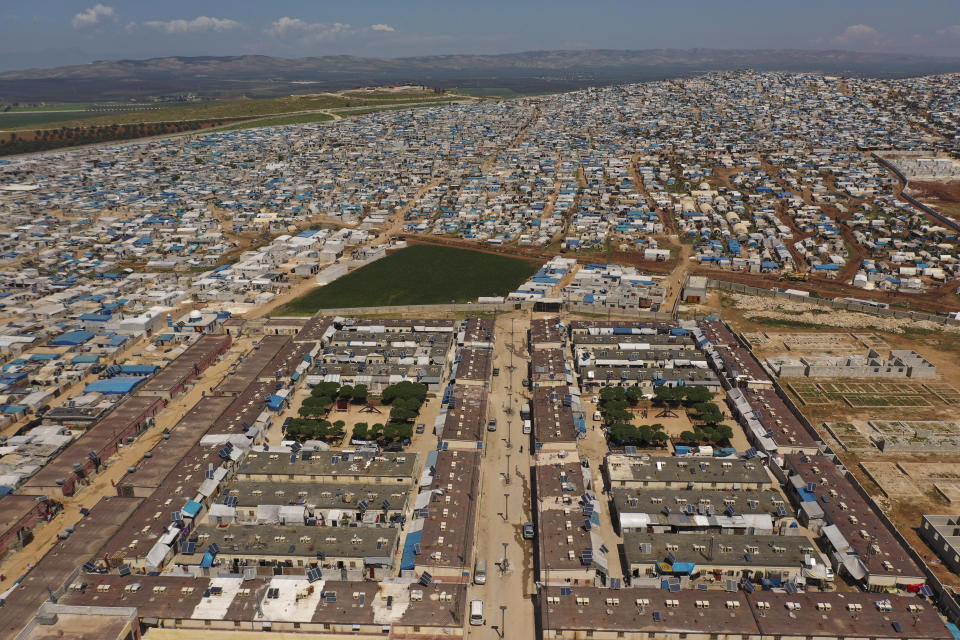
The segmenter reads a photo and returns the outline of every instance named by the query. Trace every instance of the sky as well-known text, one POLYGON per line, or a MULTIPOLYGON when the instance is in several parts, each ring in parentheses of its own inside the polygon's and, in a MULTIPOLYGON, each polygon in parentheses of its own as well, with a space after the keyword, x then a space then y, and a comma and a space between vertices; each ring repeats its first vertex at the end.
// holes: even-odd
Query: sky
POLYGON ((233 55, 256 54, 289 57, 336 55, 387 57, 452 54, 490 54, 553 49, 649 49, 653 48, 790 49, 836 49, 960 57, 960 0, 681 0, 386 0, 158 0, 30 0, 0 0, 0 70, 79 64, 102 59, 135 59, 176 55, 233 55))

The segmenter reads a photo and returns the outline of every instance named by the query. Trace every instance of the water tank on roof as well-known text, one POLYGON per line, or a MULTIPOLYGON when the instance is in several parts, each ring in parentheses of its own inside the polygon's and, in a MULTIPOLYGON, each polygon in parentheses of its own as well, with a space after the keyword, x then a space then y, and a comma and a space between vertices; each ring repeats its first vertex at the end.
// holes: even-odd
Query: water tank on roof
POLYGON ((194 310, 190 312, 189 317, 190 321, 198 321, 201 319, 202 315, 200 311, 198 310, 194 310))

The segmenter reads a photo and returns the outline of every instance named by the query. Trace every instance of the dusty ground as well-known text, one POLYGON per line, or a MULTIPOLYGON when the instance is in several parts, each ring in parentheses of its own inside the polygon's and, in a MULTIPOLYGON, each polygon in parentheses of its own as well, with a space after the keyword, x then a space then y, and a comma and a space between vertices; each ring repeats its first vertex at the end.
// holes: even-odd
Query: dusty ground
POLYGON ((910 181, 907 193, 944 214, 953 217, 960 217, 960 180, 942 182, 932 181, 910 181))

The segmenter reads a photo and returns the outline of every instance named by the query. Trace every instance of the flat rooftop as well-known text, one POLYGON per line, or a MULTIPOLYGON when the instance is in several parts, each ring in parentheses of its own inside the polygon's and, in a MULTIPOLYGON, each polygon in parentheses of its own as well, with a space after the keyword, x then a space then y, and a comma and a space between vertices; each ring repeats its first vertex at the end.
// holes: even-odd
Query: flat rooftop
POLYGON ((636 456, 621 454, 610 454, 605 459, 609 476, 612 481, 644 482, 664 482, 673 483, 678 489, 680 484, 692 484, 702 487, 714 484, 737 484, 748 485, 753 488, 765 488, 773 486, 773 480, 764 466, 758 460, 726 460, 690 457, 662 457, 636 456))
POLYGON ((4 612, 0 619, 0 639, 12 638, 29 622, 43 602, 49 598, 47 587, 58 587, 66 581, 74 569, 96 556, 107 538, 115 533, 141 503, 139 498, 124 498, 113 496, 100 499, 86 516, 77 523, 74 533, 68 539, 58 541, 25 576, 18 589, 14 590, 5 600, 4 612))
POLYGON ((417 462, 417 455, 413 453, 394 453, 384 452, 378 455, 366 453, 350 453, 335 451, 313 452, 310 460, 304 460, 302 454, 292 463, 288 454, 263 452, 252 452, 247 455, 240 467, 238 474, 241 479, 256 479, 261 476, 304 476, 339 476, 345 481, 359 481, 363 478, 383 478, 387 481, 391 482, 412 480, 417 462))
POLYGON ((138 388, 137 393, 162 393, 169 394, 205 369, 217 354, 227 349, 231 341, 231 337, 226 334, 205 334, 146 382, 138 388))
POLYGON ((219 547, 221 555, 233 557, 302 558, 316 561, 319 553, 328 558, 391 558, 396 550, 400 530, 392 527, 323 527, 300 525, 271 525, 267 524, 216 526, 201 524, 192 531, 189 540, 199 540, 194 555, 177 555, 176 562, 183 564, 199 564, 206 550, 215 542, 219 547))
POLYGON ((55 487, 57 479, 66 479, 74 474, 74 462, 87 463, 89 452, 101 452, 117 439, 117 434, 126 431, 133 425, 143 420, 145 416, 162 407, 163 399, 154 397, 131 396, 119 403, 113 411, 89 428, 82 435, 26 482, 27 487, 55 487))

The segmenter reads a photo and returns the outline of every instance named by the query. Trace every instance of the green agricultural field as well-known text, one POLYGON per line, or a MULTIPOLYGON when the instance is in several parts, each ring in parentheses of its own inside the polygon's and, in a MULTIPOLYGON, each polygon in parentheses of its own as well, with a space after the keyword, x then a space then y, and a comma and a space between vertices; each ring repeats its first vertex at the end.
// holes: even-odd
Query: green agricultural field
POLYGON ((330 115, 323 113, 312 113, 289 116, 284 116, 239 123, 219 129, 217 131, 227 131, 297 124, 327 121, 334 119, 330 115))
POLYGON ((331 308, 437 304, 472 301, 481 296, 506 295, 537 271, 540 264, 522 259, 496 255, 471 250, 427 245, 413 245, 358 269, 325 286, 320 287, 278 309, 274 315, 311 315, 322 309, 331 308))
POLYGON ((103 113, 70 110, 69 112, 59 111, 12 111, 0 113, 0 130, 30 128, 41 128, 52 123, 59 123, 69 120, 74 121, 99 117, 103 117, 103 113))
POLYGON ((327 94, 304 96, 291 96, 280 98, 205 102, 145 109, 141 111, 127 111, 112 113, 93 113, 94 119, 87 113, 63 113, 57 122, 57 126, 79 126, 125 124, 148 122, 172 122, 219 119, 232 120, 265 116, 278 116, 336 108, 365 107, 380 104, 398 105, 407 102, 437 101, 438 105, 455 99, 441 95, 430 98, 400 95, 393 99, 371 99, 363 100, 327 94), (81 117, 86 119, 78 121, 81 117))

